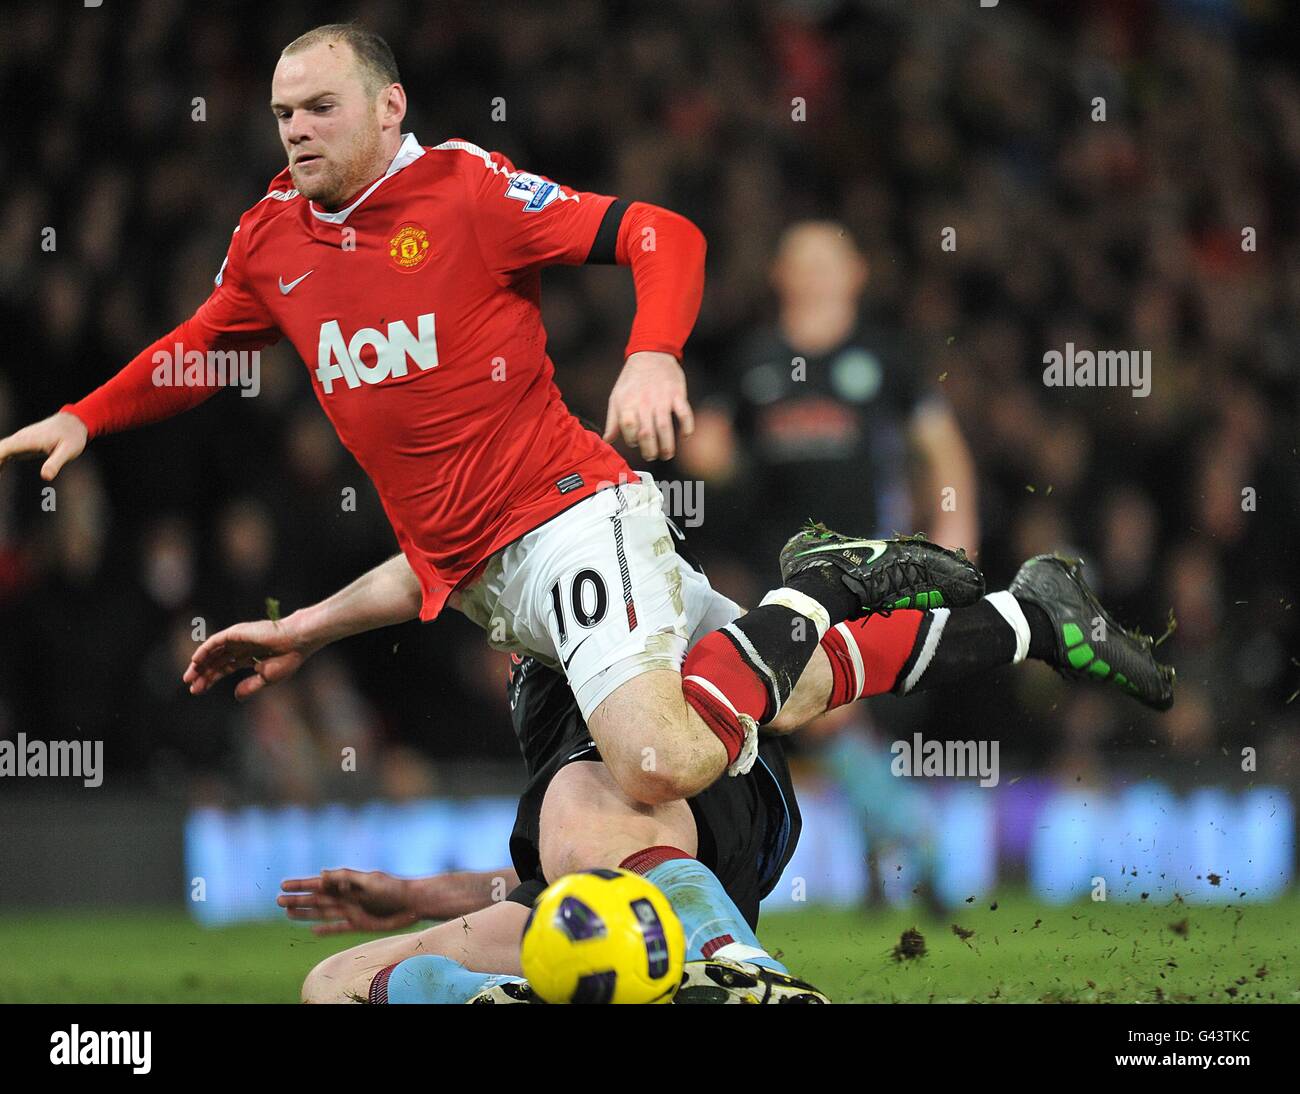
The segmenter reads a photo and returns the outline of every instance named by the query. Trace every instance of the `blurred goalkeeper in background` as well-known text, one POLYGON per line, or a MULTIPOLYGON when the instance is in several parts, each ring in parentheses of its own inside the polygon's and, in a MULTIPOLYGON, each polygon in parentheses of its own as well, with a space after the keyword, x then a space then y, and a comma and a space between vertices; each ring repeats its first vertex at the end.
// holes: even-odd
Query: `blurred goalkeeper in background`
MULTIPOLYGON (((919 351, 863 298, 870 280, 869 263, 844 225, 831 221, 800 221, 788 227, 779 240, 769 274, 775 298, 775 320, 740 345, 718 385, 697 410, 695 436, 683 446, 679 461, 686 473, 708 480, 720 507, 730 509, 753 533, 728 548, 738 552, 748 571, 760 573, 781 546, 771 532, 802 520, 809 498, 816 498, 818 516, 833 527, 863 528, 876 537, 920 527, 937 543, 979 551, 979 522, 975 467, 956 417, 934 380, 923 376, 919 351)), ((803 728, 797 747, 840 787, 866 834, 873 895, 879 897, 884 878, 894 873, 879 869, 882 854, 893 848, 911 860, 928 903, 937 903, 927 798, 920 786, 889 776, 889 741, 899 735, 899 723, 924 724, 928 702, 877 711, 864 702, 833 711, 803 728)))

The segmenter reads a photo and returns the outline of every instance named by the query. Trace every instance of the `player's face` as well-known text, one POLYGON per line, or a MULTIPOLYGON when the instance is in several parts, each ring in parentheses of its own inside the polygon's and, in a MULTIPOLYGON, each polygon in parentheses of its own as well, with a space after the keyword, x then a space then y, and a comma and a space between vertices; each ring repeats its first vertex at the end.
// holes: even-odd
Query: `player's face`
POLYGON ((797 226, 789 231, 781 243, 773 269, 773 285, 785 301, 815 302, 852 300, 860 294, 865 284, 866 272, 864 261, 854 245, 833 226, 817 223, 797 226))
POLYGON ((368 93, 350 47, 343 42, 327 42, 279 59, 272 81, 272 106, 295 186, 305 196, 329 209, 336 208, 384 171, 378 96, 368 93))

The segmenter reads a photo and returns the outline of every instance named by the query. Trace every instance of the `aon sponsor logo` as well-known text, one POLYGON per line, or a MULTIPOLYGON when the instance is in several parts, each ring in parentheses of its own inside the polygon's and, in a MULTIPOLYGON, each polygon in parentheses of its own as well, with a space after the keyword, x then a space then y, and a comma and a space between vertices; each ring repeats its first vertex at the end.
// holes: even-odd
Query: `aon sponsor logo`
POLYGON ((414 334, 404 320, 388 324, 386 334, 375 328, 362 328, 345 341, 338 320, 323 323, 319 331, 317 378, 325 394, 332 393, 334 382, 341 380, 350 388, 357 388, 362 383, 374 385, 394 377, 402 377, 408 374, 408 360, 413 360, 422 371, 438 366, 434 314, 419 315, 414 334), (368 363, 370 355, 362 356, 367 347, 373 352, 373 363, 368 363))

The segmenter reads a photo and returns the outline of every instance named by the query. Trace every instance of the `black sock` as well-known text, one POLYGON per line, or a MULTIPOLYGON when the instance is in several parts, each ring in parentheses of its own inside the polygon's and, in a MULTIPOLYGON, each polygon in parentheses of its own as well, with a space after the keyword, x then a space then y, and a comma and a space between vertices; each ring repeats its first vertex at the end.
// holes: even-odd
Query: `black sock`
POLYGON ((1051 619, 1041 607, 1021 597, 1015 597, 1016 601, 1022 610, 1030 627, 1030 642, 1028 656, 1049 662, 1054 660, 1056 651, 1055 631, 1051 619))
POLYGON ((912 655, 899 672, 895 690, 906 693, 951 685, 989 669, 1012 662, 1016 651, 1016 633, 994 606, 985 599, 973 605, 949 611, 928 613, 917 633, 912 655), (931 645, 931 631, 936 627, 942 628, 937 640, 931 645), (927 645, 931 646, 928 659, 922 662, 927 645), (915 682, 908 688, 905 683, 915 676, 915 682))
POLYGON ((767 703, 762 717, 755 719, 761 724, 773 718, 789 696, 819 644, 820 638, 814 622, 805 616, 780 604, 768 604, 751 610, 722 630, 735 646, 742 659, 767 690, 767 703))
MULTIPOLYGON (((935 613, 930 613, 917 634, 912 655, 899 674, 895 690, 902 692, 907 680, 913 676, 926 645, 930 629, 936 625, 943 628, 916 680, 906 691, 921 691, 952 684, 999 665, 1008 664, 1014 660, 1017 644, 1015 631, 993 604, 985 598, 972 606, 952 610, 945 618, 935 613)), ((1030 642, 1027 656, 1051 662, 1055 659, 1055 634, 1051 618, 1037 605, 1017 596, 1016 600, 1030 628, 1030 642)))
POLYGON ((814 599, 828 611, 830 626, 862 615, 862 606, 857 595, 844 584, 839 570, 831 566, 820 566, 807 569, 793 576, 786 586, 814 599))

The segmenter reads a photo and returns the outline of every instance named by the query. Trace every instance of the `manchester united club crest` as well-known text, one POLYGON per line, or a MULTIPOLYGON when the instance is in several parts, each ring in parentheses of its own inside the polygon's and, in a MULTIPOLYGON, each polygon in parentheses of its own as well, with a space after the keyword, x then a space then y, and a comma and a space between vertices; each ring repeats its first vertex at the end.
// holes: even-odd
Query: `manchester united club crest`
POLYGON ((429 253, 428 233, 424 228, 413 222, 407 222, 398 226, 389 243, 389 257, 394 266, 404 272, 413 272, 423 264, 429 253))

